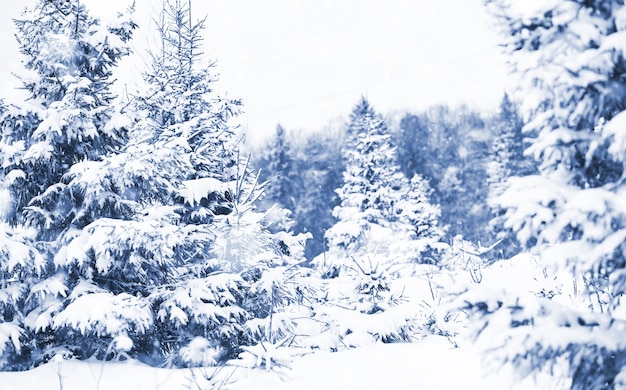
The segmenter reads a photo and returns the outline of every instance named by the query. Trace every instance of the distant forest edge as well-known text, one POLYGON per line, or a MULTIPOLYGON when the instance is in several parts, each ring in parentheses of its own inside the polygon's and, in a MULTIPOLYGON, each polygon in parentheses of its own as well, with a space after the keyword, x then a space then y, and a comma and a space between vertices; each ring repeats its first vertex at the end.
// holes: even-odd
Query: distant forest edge
MULTIPOLYGON (((416 113, 395 112, 392 119, 375 113, 385 124, 385 132, 389 137, 389 153, 394 155, 399 170, 408 180, 418 174, 428 182, 431 201, 440 207, 439 225, 444 230, 443 240, 450 243, 457 237, 487 246, 497 243, 495 250, 489 253, 495 261, 519 252, 521 248, 513 236, 503 231, 503 227, 496 221, 501 211, 487 206, 489 197, 500 191, 508 177, 529 174, 536 171, 534 160, 523 153, 525 148, 522 119, 519 106, 505 93, 499 106, 490 113, 475 111, 466 106, 451 107, 441 104, 416 113)), ((261 209, 272 210, 273 224, 270 229, 285 229, 298 233, 312 233, 312 238, 307 241, 306 254, 309 260, 328 249, 325 232, 337 222, 332 211, 341 203, 337 190, 344 184, 344 174, 348 160, 344 153, 354 148, 359 137, 350 118, 341 121, 335 120, 326 127, 312 133, 291 131, 278 124, 274 135, 263 144, 251 146, 254 166, 259 170, 261 179, 268 182, 266 196, 260 203, 261 209)))

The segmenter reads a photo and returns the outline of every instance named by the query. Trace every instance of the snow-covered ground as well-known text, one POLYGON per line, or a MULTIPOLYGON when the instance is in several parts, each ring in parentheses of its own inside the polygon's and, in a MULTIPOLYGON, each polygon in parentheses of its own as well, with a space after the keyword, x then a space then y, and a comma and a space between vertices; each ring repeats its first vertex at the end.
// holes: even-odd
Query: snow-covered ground
MULTIPOLYGON (((0 390, 58 389, 62 390, 155 389, 275 389, 487 389, 562 389, 570 388, 566 376, 555 371, 551 374, 541 373, 533 377, 518 378, 509 366, 499 367, 492 365, 478 347, 460 335, 454 341, 458 347, 444 336, 429 336, 415 343, 373 344, 333 353, 320 351, 294 358, 289 369, 280 368, 267 371, 261 368, 253 369, 231 365, 224 367, 215 372, 211 369, 173 369, 153 368, 137 362, 63 361, 49 363, 26 372, 0 372, 0 390), (213 375, 212 381, 206 379, 213 375)), ((481 284, 495 287, 505 285, 507 289, 524 291, 551 288, 553 284, 559 284, 559 277, 537 277, 537 260, 531 256, 521 255, 513 259, 480 270, 481 284)), ((408 282, 407 297, 431 296, 429 283, 423 278, 408 282)), ((461 266, 458 271, 449 275, 455 281, 446 283, 447 286, 463 284, 477 278, 476 273, 460 271, 461 266)), ((559 285, 559 290, 567 290, 566 283, 559 285)))
MULTIPOLYGON (((559 389, 568 387, 564 381, 542 374, 534 378, 515 378, 510 369, 504 368, 495 372, 486 365, 477 350, 470 345, 454 348, 445 337, 433 336, 412 344, 378 344, 336 353, 319 352, 295 359, 290 370, 276 371, 255 370, 239 367, 225 367, 218 373, 213 384, 228 382, 217 388, 234 389, 455 389, 559 389)), ((65 361, 60 363, 50 363, 27 372, 0 372, 0 390, 23 390, 58 389, 68 390, 169 389, 208 389, 213 388, 204 378, 209 372, 202 370, 152 368, 138 363, 113 363, 65 361)))

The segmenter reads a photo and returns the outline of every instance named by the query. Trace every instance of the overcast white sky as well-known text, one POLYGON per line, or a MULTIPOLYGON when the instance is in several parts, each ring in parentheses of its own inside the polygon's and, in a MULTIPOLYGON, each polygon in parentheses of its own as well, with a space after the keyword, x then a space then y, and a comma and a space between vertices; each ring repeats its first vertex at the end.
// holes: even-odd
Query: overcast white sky
MULTIPOLYGON (((291 130, 314 130, 320 128, 331 119, 348 114, 360 95, 366 95, 381 114, 398 109, 417 110, 441 102, 455 103, 465 102, 477 108, 494 108, 503 94, 506 77, 496 44, 496 37, 489 27, 489 20, 479 0, 194 0, 193 11, 196 17, 208 16, 205 45, 205 51, 210 59, 217 59, 220 78, 218 90, 233 98, 243 98, 246 112, 241 119, 250 140, 255 141, 264 134, 272 134, 278 121, 291 130)), ((5 97, 14 83, 9 72, 19 69, 20 56, 13 38, 12 18, 17 17, 25 4, 32 4, 33 0, 5 2, 0 16, 1 48, 4 58, 0 63, 0 81, 5 97)), ((162 0, 137 0, 137 19, 143 30, 154 28, 151 18, 159 9, 162 0)), ((127 6, 131 0, 84 0, 96 14, 110 14, 127 6)), ((136 35, 134 45, 139 57, 127 62, 122 78, 135 74, 130 68, 139 69, 148 39, 145 30, 136 35)))

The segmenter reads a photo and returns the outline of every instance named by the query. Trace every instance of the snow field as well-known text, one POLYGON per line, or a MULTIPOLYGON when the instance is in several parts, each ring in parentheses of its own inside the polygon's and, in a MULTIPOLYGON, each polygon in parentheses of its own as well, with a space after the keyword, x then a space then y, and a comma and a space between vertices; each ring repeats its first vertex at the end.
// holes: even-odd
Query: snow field
MULTIPOLYGON (((351 334, 354 348, 344 347, 338 352, 315 350, 302 354, 301 350, 288 351, 279 349, 267 352, 276 358, 291 361, 268 370, 261 368, 248 368, 256 364, 245 359, 233 361, 221 368, 170 369, 150 367, 136 361, 116 362, 57 360, 25 372, 0 372, 0 390, 22 390, 41 389, 44 382, 49 389, 75 390, 140 389, 205 389, 209 388, 236 389, 415 389, 565 389, 570 385, 557 364, 552 373, 541 372, 534 376, 519 378, 511 366, 497 364, 484 349, 492 347, 484 341, 475 344, 462 334, 455 336, 430 335, 411 343, 376 344, 372 339, 360 338, 356 332, 351 334)), ((407 301, 399 307, 410 307, 413 312, 420 311, 424 317, 435 316, 446 307, 440 306, 444 293, 474 282, 469 272, 461 270, 453 273, 435 273, 433 266, 418 266, 418 277, 397 279, 394 283, 394 290, 401 290, 407 301)), ((520 255, 507 262, 498 263, 481 269, 482 285, 487 288, 529 292, 529 280, 554 283, 558 278, 535 278, 544 274, 537 266, 537 259, 528 255, 520 255)), ((463 333, 468 324, 466 319, 456 318, 443 324, 437 323, 438 328, 453 333, 463 333)), ((312 344, 332 343, 333 335, 321 333, 312 344)), ((346 327, 355 327, 358 319, 345 316, 338 320, 346 327)), ((347 344, 351 339, 343 338, 347 344)))

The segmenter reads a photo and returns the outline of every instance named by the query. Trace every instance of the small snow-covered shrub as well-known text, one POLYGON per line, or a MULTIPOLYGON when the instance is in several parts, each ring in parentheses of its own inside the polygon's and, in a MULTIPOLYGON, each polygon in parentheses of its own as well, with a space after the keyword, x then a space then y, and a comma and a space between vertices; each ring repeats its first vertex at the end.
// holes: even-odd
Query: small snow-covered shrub
POLYGON ((481 283, 483 276, 483 271, 491 262, 491 252, 500 244, 500 240, 488 247, 483 247, 480 242, 473 243, 466 240, 460 235, 456 235, 453 239, 451 244, 446 251, 441 253, 440 265, 453 272, 463 271, 469 275, 474 283, 481 283))
POLYGON ((181 361, 182 365, 189 367, 206 367, 216 365, 220 359, 220 355, 223 353, 219 348, 215 348, 210 341, 200 336, 196 336, 185 346, 181 348, 178 354, 181 361))
POLYGON ((295 357, 302 354, 302 351, 286 346, 290 338, 286 338, 275 343, 267 342, 260 342, 255 345, 242 347, 242 351, 236 364, 251 368, 263 368, 268 371, 273 370, 278 370, 284 368, 290 368, 292 362, 295 357))
POLYGON ((341 274, 336 277, 323 280, 320 288, 319 301, 313 306, 314 318, 319 323, 318 336, 305 340, 310 347, 336 350, 348 347, 354 347, 376 342, 413 341, 419 332, 420 307, 404 297, 405 283, 411 283, 410 278, 398 280, 391 276, 389 270, 384 268, 379 258, 374 256, 364 259, 352 259, 353 265, 344 268, 341 274))

